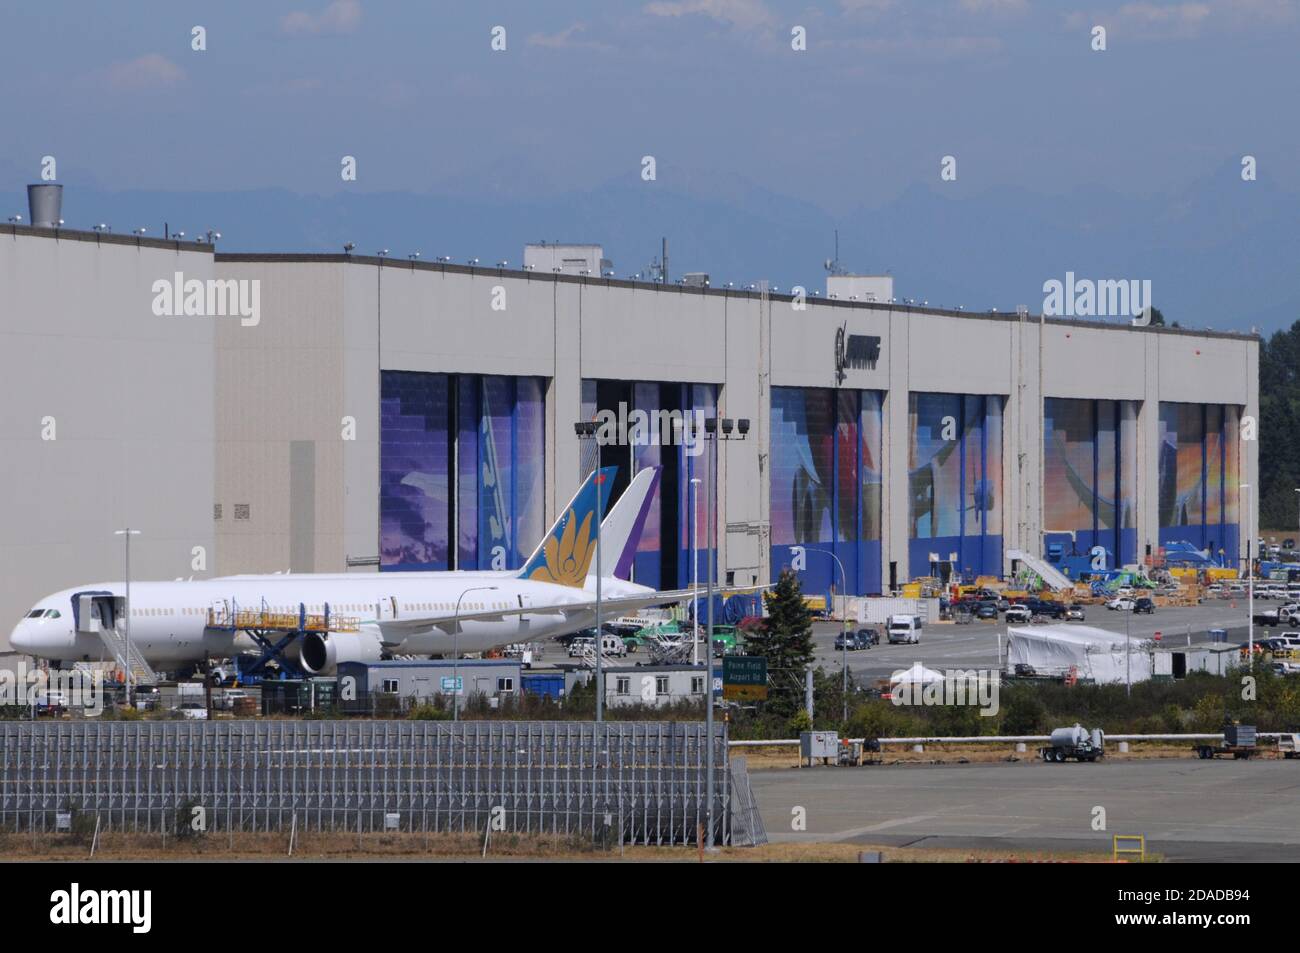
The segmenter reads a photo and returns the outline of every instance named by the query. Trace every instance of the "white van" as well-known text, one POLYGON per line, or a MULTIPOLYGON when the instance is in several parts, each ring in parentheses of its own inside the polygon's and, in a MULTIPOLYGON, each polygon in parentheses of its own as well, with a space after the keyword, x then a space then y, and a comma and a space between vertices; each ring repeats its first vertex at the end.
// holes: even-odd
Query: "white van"
POLYGON ((889 619, 887 637, 890 644, 904 643, 919 644, 923 625, 920 616, 904 615, 891 615, 889 619))

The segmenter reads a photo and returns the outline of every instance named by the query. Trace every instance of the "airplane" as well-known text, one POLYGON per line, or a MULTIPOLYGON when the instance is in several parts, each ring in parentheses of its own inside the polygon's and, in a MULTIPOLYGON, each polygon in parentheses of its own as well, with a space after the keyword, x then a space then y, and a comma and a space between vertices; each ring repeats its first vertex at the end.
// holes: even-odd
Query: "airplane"
MULTIPOLYGON (((209 625, 211 620, 233 619, 239 611, 328 614, 337 621, 329 631, 310 631, 285 654, 310 675, 333 674, 341 662, 479 651, 581 630, 595 624, 595 574, 591 572, 596 546, 593 530, 598 484, 612 483, 616 468, 607 466, 589 475, 522 569, 517 571, 238 575, 202 580, 131 583, 131 643, 149 664, 169 669, 257 650, 256 641, 234 625, 209 625)), ((13 630, 9 641, 16 652, 65 663, 109 660, 97 625, 123 632, 126 610, 123 582, 70 587, 40 600, 13 630)), ((601 526, 602 620, 649 606, 683 601, 692 597, 692 589, 660 591, 626 581, 660 474, 658 467, 640 470, 601 526)))

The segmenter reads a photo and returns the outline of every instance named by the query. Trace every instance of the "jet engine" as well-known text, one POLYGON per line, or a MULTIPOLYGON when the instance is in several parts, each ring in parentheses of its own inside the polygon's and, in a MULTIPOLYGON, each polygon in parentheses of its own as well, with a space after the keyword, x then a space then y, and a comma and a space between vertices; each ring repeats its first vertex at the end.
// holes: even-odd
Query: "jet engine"
POLYGON ((333 674, 341 662, 367 662, 380 660, 382 652, 380 641, 376 636, 363 631, 359 633, 309 633, 302 639, 301 664, 308 674, 315 676, 333 674))

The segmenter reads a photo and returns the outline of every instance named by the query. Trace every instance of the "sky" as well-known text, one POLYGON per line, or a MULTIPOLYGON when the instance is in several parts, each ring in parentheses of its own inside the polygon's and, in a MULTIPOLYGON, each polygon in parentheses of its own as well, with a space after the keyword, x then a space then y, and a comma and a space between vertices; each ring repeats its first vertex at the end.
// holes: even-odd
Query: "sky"
MULTIPOLYGON (((271 189, 329 200, 393 192, 491 205, 597 195, 615 186, 697 197, 745 212, 793 216, 817 227, 894 206, 923 190, 968 201, 1013 191, 1061 208, 1066 229, 1077 228, 1090 191, 1176 216, 1211 179, 1230 177, 1245 155, 1255 157, 1258 184, 1288 202, 1300 193, 1300 68, 1300 0, 1211 0, 1072 3, 1043 0, 840 0, 808 4, 763 0, 670 0, 551 3, 415 3, 354 0, 15 3, 0 6, 6 50, 0 61, 0 196, 21 210, 21 186, 39 175, 43 156, 55 156, 59 182, 91 192, 237 193, 271 189), (356 181, 340 176, 342 156, 356 157, 356 181), (945 155, 955 159, 956 180, 940 178, 945 155), (206 50, 192 49, 194 27, 205 30, 206 50), (655 158, 655 178, 642 177, 646 156, 655 158), (504 29, 505 50, 492 49, 495 29, 504 29), (1094 50, 1096 28, 1105 29, 1105 50, 1094 50), (791 48, 800 29, 807 49, 791 48)), ((271 223, 258 223, 240 247, 277 246, 271 223)), ((874 266, 890 256, 875 243, 856 252, 874 266)), ((990 229, 1015 227, 990 204, 990 229)), ((833 247, 829 234, 807 261, 820 261, 833 247)), ((616 244, 619 236, 551 235, 616 244)), ((1268 292, 1274 304, 1292 299, 1294 288, 1268 292)), ((1236 201, 1226 188, 1215 205, 1236 201)))

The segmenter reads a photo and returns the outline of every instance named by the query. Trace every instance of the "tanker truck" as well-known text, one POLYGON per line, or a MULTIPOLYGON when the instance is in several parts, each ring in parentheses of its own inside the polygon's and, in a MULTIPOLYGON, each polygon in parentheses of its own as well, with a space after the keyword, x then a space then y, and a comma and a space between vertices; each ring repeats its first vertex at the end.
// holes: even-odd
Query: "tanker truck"
POLYGON ((1101 729, 1093 729, 1090 733, 1077 724, 1071 727, 1054 729, 1051 734, 1048 745, 1038 749, 1040 756, 1044 761, 1061 763, 1071 758, 1080 761, 1096 761, 1104 756, 1104 735, 1101 729))

